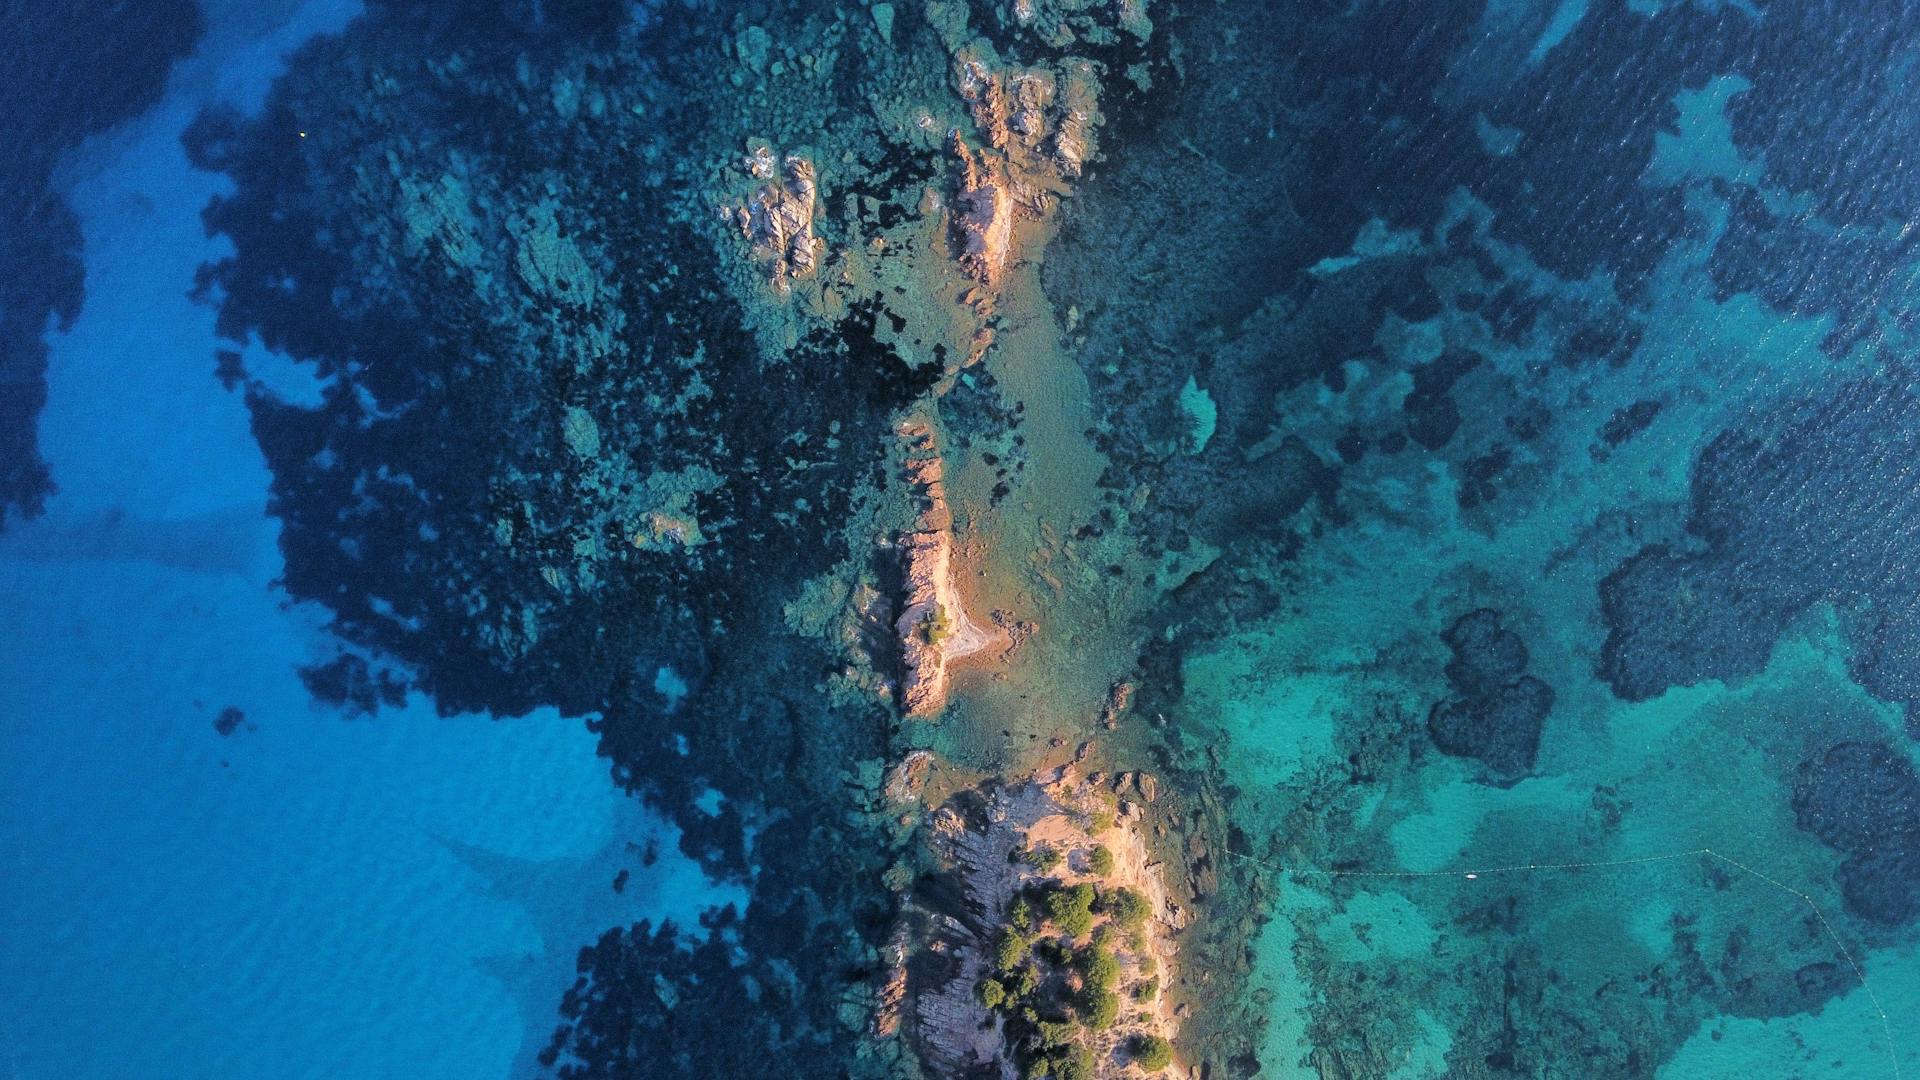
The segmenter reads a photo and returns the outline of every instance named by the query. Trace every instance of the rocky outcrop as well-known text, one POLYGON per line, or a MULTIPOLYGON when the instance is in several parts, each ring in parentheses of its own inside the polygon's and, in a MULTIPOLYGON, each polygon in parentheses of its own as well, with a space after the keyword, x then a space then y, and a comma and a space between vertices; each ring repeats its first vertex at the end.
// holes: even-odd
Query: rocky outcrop
POLYGON ((1172 1039, 1178 1024, 1175 1007, 1160 990, 1176 979, 1174 935, 1187 921, 1165 894, 1161 865, 1148 850, 1146 809, 1136 800, 1141 774, 1083 775, 1068 765, 1010 786, 992 785, 962 794, 930 817, 932 851, 942 870, 941 911, 926 913, 926 929, 903 968, 916 973, 911 987, 914 1043, 930 1075, 1016 1078, 1035 1053, 1033 1025, 981 987, 1007 988, 1022 981, 1012 968, 1029 970, 1040 995, 1066 995, 1041 1007, 1051 1015, 1063 1008, 1081 1016, 1086 1007, 1077 966, 1040 959, 1057 949, 1085 952, 1091 940, 1112 951, 1110 987, 1126 1005, 1103 1023, 1084 1023, 1049 1053, 1075 1046, 1088 1057, 1092 1076, 1141 1076, 1129 1062, 1143 1038, 1172 1039), (1080 888, 1100 897, 1091 910, 1128 927, 1063 929, 1050 920, 1046 897, 1080 888), (1010 962, 1000 955, 1006 934, 1022 936, 1029 959, 1010 962), (1131 894, 1139 909, 1130 920, 1115 914, 1121 894, 1131 894))
POLYGON ((972 150, 956 133, 951 139, 952 151, 960 163, 960 181, 951 224, 959 261, 968 275, 989 286, 996 283, 1008 260, 1015 214, 1012 186, 1004 161, 972 150))
POLYGON ((916 750, 910 752, 887 771, 883 787, 884 798, 891 804, 905 804, 918 799, 925 788, 929 772, 933 762, 933 754, 926 750, 916 750))
POLYGON ((901 430, 910 447, 904 471, 917 505, 915 528, 898 539, 903 556, 903 608, 894 626, 901 645, 900 706, 909 715, 932 715, 942 710, 947 702, 949 669, 953 662, 986 649, 993 637, 970 619, 954 585, 952 519, 945 497, 942 463, 930 430, 924 424, 910 423, 901 430))
POLYGON ((1070 57, 1053 66, 1023 67, 1002 62, 990 43, 977 39, 955 50, 952 81, 955 93, 967 107, 982 146, 972 147, 958 131, 949 134, 949 148, 959 164, 951 225, 957 256, 966 272, 985 286, 994 286, 1010 257, 1016 220, 1041 217, 1080 174, 1095 149, 1094 133, 1098 123, 1098 82, 1091 62, 1070 57))
POLYGON ((818 264, 821 243, 812 232, 818 194, 813 162, 799 155, 788 155, 781 161, 767 143, 755 143, 742 161, 749 175, 765 183, 743 204, 731 207, 724 211, 751 245, 755 255, 770 265, 770 282, 777 292, 786 293, 791 280, 811 274, 818 264))

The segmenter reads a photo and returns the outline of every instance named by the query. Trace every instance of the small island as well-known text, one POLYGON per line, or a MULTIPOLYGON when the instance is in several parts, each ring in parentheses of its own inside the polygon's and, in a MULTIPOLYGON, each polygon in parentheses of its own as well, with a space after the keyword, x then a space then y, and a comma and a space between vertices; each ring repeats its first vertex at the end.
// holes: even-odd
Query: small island
POLYGON ((1157 1075, 1173 1066, 1177 1018, 1165 991, 1175 978, 1175 936, 1186 914, 1168 900, 1147 841, 1145 800, 1154 784, 1141 774, 1083 774, 1068 764, 1011 786, 991 782, 956 794, 926 818, 933 871, 920 877, 906 910, 894 978, 909 1041, 930 1076, 1076 1079, 1157 1075))
POLYGON ((987 649, 994 636, 971 620, 955 584, 953 564, 953 516, 947 504, 943 479, 944 467, 931 430, 924 423, 910 422, 900 432, 908 447, 905 471, 916 513, 914 528, 897 541, 904 554, 902 610, 896 622, 903 670, 899 696, 901 709, 910 716, 933 716, 946 707, 949 665, 987 649))

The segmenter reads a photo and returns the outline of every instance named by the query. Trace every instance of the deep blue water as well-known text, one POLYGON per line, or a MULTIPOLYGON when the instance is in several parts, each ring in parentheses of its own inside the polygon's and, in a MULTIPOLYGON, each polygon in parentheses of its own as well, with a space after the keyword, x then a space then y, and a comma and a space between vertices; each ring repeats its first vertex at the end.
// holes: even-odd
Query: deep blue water
MULTIPOLYGON (((780 103, 676 100, 686 88, 748 87, 609 37, 628 12, 610 4, 479 4, 500 26, 390 6, 259 112, 290 51, 356 16, 353 2, 218 3, 194 33, 129 6, 93 55, 67 26, 25 70, 64 92, 10 97, 36 142, 0 178, 23 213, 0 218, 0 501, 45 510, 0 530, 0 1042, 17 1077, 519 1076, 549 1039, 581 945, 645 919, 688 927, 750 889, 709 879, 678 842, 752 879, 754 917, 690 952, 642 934, 606 938, 555 1045, 611 1070, 700 1072, 699 1054, 811 1075, 764 1050, 850 1046, 909 872, 900 817, 872 792, 903 739, 872 668, 787 633, 782 604, 853 565, 840 533, 898 407, 924 405, 1008 459, 990 505, 1020 489, 1022 409, 996 355, 941 403, 893 349, 921 298, 874 293, 793 339, 802 364, 764 365, 740 312, 764 301, 657 190, 723 166, 675 161, 667 132, 724 158, 780 103), (367 717, 320 705, 298 670, 381 647, 421 685, 513 704, 561 693, 623 711, 603 728, 543 707, 517 718, 444 714, 417 689, 367 717), (540 293, 541 260, 601 278, 557 287, 626 304, 614 330, 540 293), (633 511, 705 516, 715 535, 687 548, 620 532, 633 511), (228 332, 298 342, 302 364, 251 341, 220 382, 216 310, 228 332), (320 118, 340 158, 301 159, 300 109, 320 118), (215 106, 235 112, 199 130, 197 171, 181 134, 215 106), (389 67, 395 98, 367 92, 361 65, 389 67), (651 785, 677 826, 621 791, 651 785)), ((1032 393, 1033 415, 1068 398, 1108 467, 1071 542, 1123 536, 1168 591, 1136 642, 1162 764, 1226 805, 1206 868, 1228 904, 1255 904, 1227 956, 1264 1013, 1236 1035, 1269 1075, 1525 1075, 1583 1053, 1604 1076, 1885 1076, 1920 1060, 1904 1028, 1919 1003, 1920 575, 1911 570, 1920 398, 1913 362, 1920 16, 1908 3, 1863 6, 1438 0, 1431 4, 1239 5, 1268 26, 1192 25, 1191 84, 1110 104, 1114 155, 1068 199, 1032 310, 1073 301, 1056 368, 1089 378, 1032 393)), ((870 170, 871 225, 910 223, 937 168, 876 137, 825 166, 870 170)), ((823 118, 780 114, 790 133, 870 136, 829 93, 823 118)), ((722 35, 693 15, 656 39, 706 49, 722 35)))
MULTIPOLYGON (((342 25, 357 5, 320 0, 268 12, 212 5, 209 35, 175 73, 159 106, 68 154, 59 180, 85 235, 86 305, 70 329, 50 333, 49 393, 39 443, 58 485, 41 518, 0 535, 0 714, 6 726, 0 792, 0 1041, 9 1078, 499 1076, 525 1064, 552 1026, 557 993, 572 979, 574 950, 611 925, 666 916, 690 926, 704 908, 739 896, 713 886, 676 848, 677 832, 615 788, 584 724, 543 711, 513 721, 441 716, 422 698, 364 721, 315 706, 294 669, 331 654, 318 614, 291 604, 278 587, 277 523, 264 514, 268 476, 240 400, 213 379, 214 311, 186 298, 196 266, 218 253, 198 215, 221 181, 189 167, 178 134, 207 103, 257 104, 288 50, 311 34, 342 25), (223 736, 215 722, 230 707, 245 715, 223 736)), ((274 359, 255 348, 248 360, 269 373, 274 359)))

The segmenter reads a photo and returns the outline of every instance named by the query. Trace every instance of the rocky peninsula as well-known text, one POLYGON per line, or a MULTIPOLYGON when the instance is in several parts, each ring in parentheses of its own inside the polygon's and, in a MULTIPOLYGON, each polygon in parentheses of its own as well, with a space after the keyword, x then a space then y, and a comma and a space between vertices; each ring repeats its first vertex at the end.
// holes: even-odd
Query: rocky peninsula
POLYGON ((903 907, 876 1033, 904 1038, 926 1075, 934 1077, 1119 1077, 1160 1073, 1174 1064, 1173 1043, 1180 1021, 1168 991, 1179 981, 1176 940, 1190 913, 1170 897, 1151 845, 1150 781, 1136 774, 1083 773, 1070 763, 1014 783, 990 781, 962 789, 920 818, 926 866, 903 907))
POLYGON ((987 649, 996 636, 980 627, 969 616, 954 581, 952 515, 946 501, 942 462, 931 432, 924 424, 908 423, 901 431, 910 448, 904 471, 917 512, 913 528, 897 541, 902 554, 903 607, 895 625, 901 646, 902 678, 900 685, 900 706, 909 715, 925 716, 939 712, 947 702, 949 665, 987 649))

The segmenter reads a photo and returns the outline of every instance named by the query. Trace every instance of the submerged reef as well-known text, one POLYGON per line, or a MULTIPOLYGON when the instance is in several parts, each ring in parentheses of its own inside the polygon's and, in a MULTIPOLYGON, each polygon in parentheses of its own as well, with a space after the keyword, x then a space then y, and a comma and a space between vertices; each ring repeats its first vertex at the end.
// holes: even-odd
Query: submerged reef
MULTIPOLYGON (((1804 139, 1844 140, 1853 114, 1794 102, 1797 87, 1889 99, 1891 87, 1848 66, 1811 5, 1756 19, 1730 5, 1289 4, 922 0, 854 5, 377 3, 344 34, 306 47, 257 118, 204 116, 188 139, 196 160, 233 178, 206 218, 234 247, 200 282, 226 336, 283 350, 315 376, 311 398, 228 361, 271 469, 290 594, 326 607, 346 650, 311 672, 316 693, 372 712, 418 688, 447 710, 558 708, 593 725, 617 782, 671 814, 707 870, 748 884, 751 903, 694 927, 616 927, 583 951, 542 1060, 564 1077, 1255 1074, 1645 1077, 1756 1019, 1857 1010, 1851 954, 1897 941, 1913 919, 1912 764, 1853 684, 1909 710, 1920 704, 1920 582, 1904 567, 1920 400, 1898 362, 1902 318, 1879 319, 1885 348, 1856 348, 1870 315, 1827 278, 1769 279, 1764 251, 1823 266, 1854 251, 1903 267, 1906 248, 1868 223, 1912 218, 1851 160, 1832 187, 1788 152, 1804 139)), ((1900 139, 1875 131, 1868 156, 1904 176, 1900 139)))
MULTIPOLYGON (((1896 463, 1911 459, 1908 291, 1880 305, 1846 268, 1866 259, 1878 284, 1912 274, 1911 238, 1894 239, 1912 192, 1855 171, 1911 124, 1883 70, 1912 11, 1851 37, 1851 20, 1807 3, 1756 16, 1722 5, 1358 3, 1335 10, 1231 1, 1159 20, 1178 47, 1179 77, 1105 130, 1125 150, 1066 202, 1041 278, 1094 397, 1107 529, 1188 558, 1154 624, 1136 708, 1165 719, 1175 760, 1216 765, 1231 827, 1208 919, 1253 923, 1251 972, 1183 1030, 1225 1074, 1647 1076, 1736 1042, 1725 1016, 1779 1018, 1785 1031, 1859 988, 1844 957, 1889 932, 1843 895, 1830 849, 1796 823, 1796 763, 1834 743, 1834 712, 1808 699, 1759 720, 1748 696, 1778 684, 1770 668, 1836 623, 1835 668, 1885 700, 1910 708, 1914 650, 1904 643, 1914 589, 1894 552, 1914 516, 1896 463), (1450 879, 1451 871, 1664 856, 1710 842, 1815 898, 1835 938, 1790 895, 1689 857, 1654 873, 1578 871, 1450 879), (1636 707, 1671 686, 1738 677, 1735 683, 1636 707), (1843 114, 1876 124, 1857 159, 1843 114), (1191 402, 1213 402, 1204 441, 1191 402)), ((1872 1024, 1814 1061, 1873 1072, 1892 1047, 1872 1024)), ((1846 738, 1865 738, 1876 722, 1847 711, 1846 738)))
POLYGON ((47 332, 70 326, 80 311, 86 289, 79 222, 63 198, 53 175, 62 158, 85 140, 149 109, 157 102, 173 64, 191 51, 204 30, 200 8, 193 0, 163 0, 135 5, 116 5, 76 18, 72 4, 26 0, 7 8, 8 59, 0 78, 0 114, 8 117, 8 152, 0 163, 0 318, 0 530, 12 517, 35 517, 55 485, 38 450, 38 420, 46 395, 47 332))
MULTIPOLYGON (((343 33, 303 47, 257 117, 209 112, 186 135, 193 161, 233 180, 204 216, 233 253, 203 269, 198 286, 226 337, 284 352, 314 376, 309 397, 223 359, 223 378, 242 391, 270 470, 290 594, 324 606, 345 649, 308 678, 315 694, 368 713, 422 690, 443 710, 518 714, 546 704, 588 719, 617 782, 674 817, 689 855, 751 889, 750 905, 693 927, 617 927, 583 950, 554 1027, 529 1038, 549 1070, 567 1077, 893 1075, 917 1066, 902 1039, 875 1035, 888 996, 881 972, 912 840, 882 788, 918 749, 907 736, 947 702, 949 662, 1034 633, 1031 621, 996 607, 987 632, 968 614, 983 541, 970 465, 964 522, 955 523, 940 397, 986 378, 1007 313, 1031 307, 1016 280, 1046 235, 1047 216, 1097 158, 1101 95, 1145 82, 1146 4, 932 2, 832 9, 812 5, 376 3, 343 33)), ((1105 1048, 1152 1062, 1165 1050, 1141 1027, 1138 1049, 1105 1048)), ((1004 439, 1004 417, 970 434, 1004 439)))
POLYGON ((1803 763, 1792 798, 1798 824, 1846 856, 1837 873, 1848 908, 1866 919, 1889 924, 1905 923, 1920 914, 1920 778, 1910 757, 1886 743, 1842 743, 1803 763))
POLYGON ((1435 745, 1447 754, 1478 759, 1499 776, 1512 778, 1533 769, 1542 725, 1554 702, 1554 690, 1538 678, 1526 674, 1527 650, 1519 636, 1501 627, 1499 612, 1484 608, 1461 616, 1442 635, 1453 655, 1445 674, 1454 695, 1434 705, 1426 724, 1435 745))
POLYGON ((1920 656, 1920 616, 1914 612, 1920 577, 1911 556, 1911 524, 1920 513, 1906 463, 1920 450, 1920 399, 1909 376, 1898 368, 1886 376, 1846 380, 1821 393, 1788 399, 1711 440, 1694 464, 1685 536, 1647 546, 1620 565, 1600 586, 1608 630, 1599 671, 1619 695, 1633 701, 1708 679, 1734 679, 1759 673, 1786 625, 1817 603, 1834 604, 1849 613, 1852 672, 1865 688, 1914 714, 1920 695, 1913 659, 1920 656))

